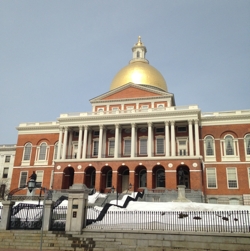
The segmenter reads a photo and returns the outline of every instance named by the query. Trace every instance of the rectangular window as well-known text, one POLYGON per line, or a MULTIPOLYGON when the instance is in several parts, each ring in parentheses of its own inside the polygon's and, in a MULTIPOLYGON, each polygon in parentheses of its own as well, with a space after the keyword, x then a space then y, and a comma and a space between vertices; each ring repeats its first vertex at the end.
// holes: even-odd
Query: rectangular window
POLYGON ((9 163, 10 161, 10 157, 12 156, 5 156, 5 163, 9 163))
POLYGON ((9 169, 10 168, 6 167, 3 169, 3 174, 2 178, 7 178, 8 177, 8 173, 9 169))
POLYGON ((36 187, 42 187, 43 175, 43 171, 36 171, 37 176, 36 183, 36 187))
POLYGON ((237 172, 236 168, 227 168, 227 176, 228 188, 238 188, 237 176, 237 172))
POLYGON ((128 155, 127 156, 131 154, 131 139, 125 139, 124 142, 124 155, 128 155))
POLYGON ((134 108, 134 106, 128 106, 127 105, 126 110, 133 110, 134 108))
POLYGON ((99 141, 94 141, 93 144, 93 156, 98 156, 98 155, 99 141))
POLYGON ((216 168, 208 168, 206 169, 207 179, 207 187, 210 188, 217 188, 216 170, 216 168))
POLYGON ((185 126, 178 126, 177 129, 178 132, 187 132, 187 127, 185 126))
POLYGON ((164 154, 164 138, 157 138, 156 141, 156 153, 159 154, 164 154))
POLYGON ((180 156, 184 156, 188 155, 187 148, 187 140, 183 138, 179 138, 177 142, 178 142, 178 155, 180 156))
POLYGON ((109 140, 109 148, 108 155, 110 156, 114 156, 115 141, 113 140, 109 140))
POLYGON ((147 105, 142 105, 141 108, 142 110, 146 110, 150 107, 147 105))
POLYGON ((93 134, 95 136, 99 136, 99 131, 94 131, 93 134))
POLYGON ((165 128, 163 127, 159 128, 156 128, 155 131, 157 134, 164 133, 165 132, 165 128))
POLYGON ((140 147, 139 151, 140 155, 147 155, 147 139, 140 139, 140 147))
POLYGON ((19 188, 24 188, 25 187, 27 183, 27 179, 28 173, 26 172, 21 172, 20 175, 19 188))

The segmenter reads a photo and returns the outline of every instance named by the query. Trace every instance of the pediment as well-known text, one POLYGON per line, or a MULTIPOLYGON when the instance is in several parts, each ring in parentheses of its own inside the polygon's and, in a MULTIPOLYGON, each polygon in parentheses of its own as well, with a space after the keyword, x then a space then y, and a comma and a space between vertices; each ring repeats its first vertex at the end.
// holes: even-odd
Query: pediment
POLYGON ((91 102, 104 101, 112 100, 131 99, 142 98, 151 97, 172 96, 172 94, 163 91, 149 86, 144 86, 136 84, 130 83, 126 84, 126 85, 119 87, 114 90, 110 91, 91 100, 89 101, 91 102))

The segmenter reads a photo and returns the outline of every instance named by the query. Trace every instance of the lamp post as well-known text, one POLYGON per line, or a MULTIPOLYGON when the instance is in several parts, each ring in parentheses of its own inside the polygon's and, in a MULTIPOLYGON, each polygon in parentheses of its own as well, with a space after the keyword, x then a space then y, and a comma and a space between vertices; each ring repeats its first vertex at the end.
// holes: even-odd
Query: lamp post
MULTIPOLYGON (((44 218, 45 204, 47 192, 46 188, 42 187, 39 189, 41 189, 40 191, 40 195, 41 197, 41 192, 44 191, 43 210, 42 208, 42 224, 41 229, 40 246, 40 251, 42 251, 42 248, 43 234, 44 218)), ((30 193, 32 192, 35 187, 36 189, 36 182, 35 180, 31 178, 28 182, 27 187, 28 185, 28 189, 30 193)), ((40 204, 40 198, 39 200, 39 206, 40 204)))

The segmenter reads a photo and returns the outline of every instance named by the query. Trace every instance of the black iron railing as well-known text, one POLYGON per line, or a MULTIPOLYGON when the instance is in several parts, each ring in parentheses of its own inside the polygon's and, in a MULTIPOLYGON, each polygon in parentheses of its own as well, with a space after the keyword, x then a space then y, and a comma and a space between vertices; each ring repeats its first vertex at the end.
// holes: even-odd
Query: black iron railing
POLYGON ((187 212, 175 211, 108 211, 101 221, 97 221, 87 226, 87 228, 94 229, 112 229, 135 230, 152 230, 175 231, 209 232, 229 232, 234 233, 238 232, 245 233, 250 232, 250 227, 249 212, 247 211, 197 211, 189 211, 187 212))
POLYGON ((62 231, 66 230, 65 229, 66 220, 67 210, 67 206, 59 206, 55 208, 54 208, 52 212, 51 226, 51 230, 62 231))

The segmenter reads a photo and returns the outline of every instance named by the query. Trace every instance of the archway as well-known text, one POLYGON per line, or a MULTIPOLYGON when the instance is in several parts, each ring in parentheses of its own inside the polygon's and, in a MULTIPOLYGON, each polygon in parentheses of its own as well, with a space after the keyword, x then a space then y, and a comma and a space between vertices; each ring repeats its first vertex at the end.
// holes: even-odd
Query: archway
POLYGON ((109 166, 104 166, 101 170, 101 180, 100 189, 102 193, 110 192, 111 191, 112 183, 112 168, 109 166))
POLYGON ((161 187, 165 188, 166 187, 165 180, 165 170, 163 166, 157 166, 153 168, 153 178, 154 176, 152 187, 154 188, 161 187))
POLYGON ((85 169, 84 184, 89 188, 95 188, 95 183, 96 173, 96 169, 93 167, 88 167, 85 169))
POLYGON ((69 189, 69 187, 73 185, 74 179, 74 169, 71 167, 67 167, 64 169, 63 176, 62 185, 62 189, 69 189))
POLYGON ((120 193, 127 192, 129 188, 129 168, 126 166, 122 166, 120 167, 119 167, 118 171, 118 175, 117 192, 120 193))
POLYGON ((136 192, 138 188, 146 188, 147 186, 147 171, 145 166, 137 166, 135 170, 135 179, 134 179, 135 181, 134 188, 136 192))
POLYGON ((190 189, 190 172, 188 167, 184 165, 182 165, 178 167, 176 173, 177 185, 186 185, 184 186, 188 189, 190 189))

